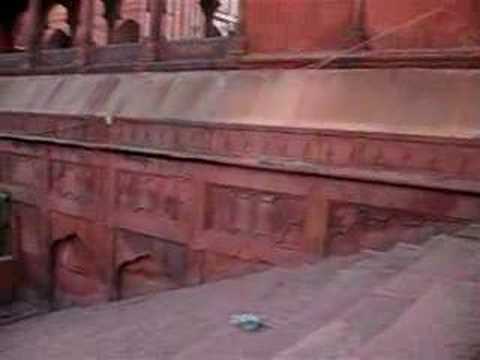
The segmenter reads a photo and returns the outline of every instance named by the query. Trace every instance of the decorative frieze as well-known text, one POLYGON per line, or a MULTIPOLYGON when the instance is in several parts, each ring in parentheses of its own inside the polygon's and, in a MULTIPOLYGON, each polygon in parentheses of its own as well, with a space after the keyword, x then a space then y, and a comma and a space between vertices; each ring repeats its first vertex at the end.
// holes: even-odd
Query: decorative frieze
POLYGON ((327 166, 353 169, 416 172, 435 174, 439 173, 451 176, 480 177, 480 172, 476 171, 480 166, 480 161, 475 154, 475 146, 464 144, 456 146, 445 146, 441 141, 413 140, 408 137, 400 137, 393 139, 382 139, 381 135, 374 136, 346 134, 319 134, 315 135, 291 131, 239 128, 240 129, 206 126, 181 126, 159 124, 152 122, 121 121, 112 128, 111 144, 124 145, 183 153, 252 160, 267 160, 275 162, 284 162, 286 167, 291 162, 316 166, 327 166))

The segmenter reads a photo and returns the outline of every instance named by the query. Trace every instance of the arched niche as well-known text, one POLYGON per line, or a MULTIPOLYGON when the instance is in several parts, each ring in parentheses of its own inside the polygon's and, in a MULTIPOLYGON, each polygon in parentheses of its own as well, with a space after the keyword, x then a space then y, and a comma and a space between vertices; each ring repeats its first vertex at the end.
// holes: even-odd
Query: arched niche
POLYGON ((114 44, 133 43, 138 43, 140 40, 140 26, 135 20, 129 19, 120 23, 118 27, 114 31, 111 42, 114 44))
POLYGON ((57 240, 51 245, 51 268, 53 300, 54 304, 58 307, 63 307, 73 305, 81 305, 93 302, 103 293, 104 287, 99 278, 94 258, 88 248, 76 234, 73 234, 57 240))
POLYGON ((117 298, 121 299, 128 298, 149 293, 162 291, 177 288, 183 285, 186 268, 186 249, 184 245, 178 244, 153 237, 127 231, 122 231, 117 240, 116 250, 115 271, 117 298))

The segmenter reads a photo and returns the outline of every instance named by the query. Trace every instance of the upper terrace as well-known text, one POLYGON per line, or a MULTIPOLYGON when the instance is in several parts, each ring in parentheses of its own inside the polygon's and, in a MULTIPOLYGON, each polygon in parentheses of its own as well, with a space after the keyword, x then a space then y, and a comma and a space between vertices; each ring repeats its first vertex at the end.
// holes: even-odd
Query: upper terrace
POLYGON ((478 2, 474 0, 447 1, 429 0, 420 1, 366 0, 295 0, 117 0, 18 0, 17 5, 2 9, 0 23, 0 74, 143 71, 217 68, 221 69, 271 67, 402 67, 406 66, 471 68, 480 65, 480 20, 478 2))

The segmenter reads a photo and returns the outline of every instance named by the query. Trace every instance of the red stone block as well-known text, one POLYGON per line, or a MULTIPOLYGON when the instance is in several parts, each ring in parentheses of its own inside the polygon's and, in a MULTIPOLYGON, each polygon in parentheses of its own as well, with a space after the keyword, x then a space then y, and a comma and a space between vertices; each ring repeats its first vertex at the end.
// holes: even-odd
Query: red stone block
POLYGON ((400 1, 394 0, 366 0, 366 30, 368 38, 376 39, 369 44, 375 49, 404 49, 415 48, 419 49, 432 48, 436 49, 443 48, 453 48, 480 45, 480 3, 476 0, 404 0, 400 1))
POLYGON ((304 51, 321 50, 333 50, 345 48, 353 45, 356 41, 355 26, 355 6, 353 0, 340 0, 336 1, 324 0, 298 0, 294 1, 288 0, 246 0, 246 29, 250 51, 255 52, 304 51))

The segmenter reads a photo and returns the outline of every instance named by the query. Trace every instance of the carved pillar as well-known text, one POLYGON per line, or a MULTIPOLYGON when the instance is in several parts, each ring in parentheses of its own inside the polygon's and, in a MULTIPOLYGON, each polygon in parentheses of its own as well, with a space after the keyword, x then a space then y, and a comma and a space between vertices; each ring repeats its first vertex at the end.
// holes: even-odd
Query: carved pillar
POLYGON ((80 4, 79 15, 79 24, 76 32, 76 36, 74 40, 74 46, 79 47, 78 61, 81 65, 85 65, 88 61, 88 55, 93 45, 92 38, 93 21, 95 16, 94 11, 94 0, 82 0, 80 4))
POLYGON ((158 57, 159 50, 162 46, 162 30, 163 16, 166 11, 166 0, 149 0, 150 15, 149 22, 150 20, 149 28, 150 26, 149 36, 145 44, 148 50, 150 56, 150 60, 154 60, 158 57))
POLYGON ((245 53, 247 46, 246 28, 247 24, 246 18, 247 14, 247 0, 238 0, 238 22, 234 31, 234 35, 230 37, 230 44, 228 52, 228 56, 235 59, 235 57, 243 55, 245 53))
POLYGON ((30 0, 30 5, 32 14, 31 18, 30 29, 31 29, 28 37, 28 42, 27 47, 30 59, 29 63, 32 68, 39 62, 39 58, 41 45, 40 46, 44 23, 44 14, 42 14, 42 0, 30 0))
POLYGON ((238 23, 236 29, 236 35, 239 36, 244 36, 246 32, 246 28, 245 30, 246 24, 247 4, 247 0, 238 0, 238 23))

